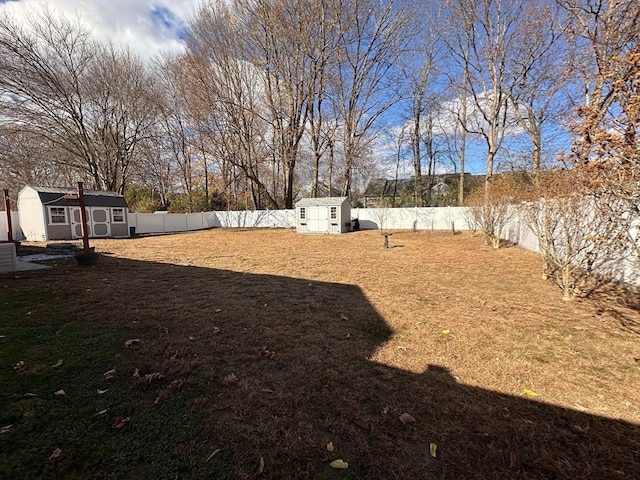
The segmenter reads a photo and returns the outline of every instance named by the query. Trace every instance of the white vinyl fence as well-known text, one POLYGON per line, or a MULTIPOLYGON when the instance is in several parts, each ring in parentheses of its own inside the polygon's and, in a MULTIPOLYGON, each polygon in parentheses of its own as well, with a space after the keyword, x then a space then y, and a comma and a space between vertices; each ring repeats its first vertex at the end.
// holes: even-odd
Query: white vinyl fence
MULTIPOLYGON (((21 241, 25 239, 19 224, 19 217, 18 212, 12 211, 11 214, 11 220, 13 240, 21 241)), ((0 211, 0 241, 8 241, 8 231, 5 211, 0 211)))
MULTIPOLYGON (((263 210, 259 211, 217 211, 187 214, 151 214, 129 213, 129 226, 135 228, 136 234, 170 233, 199 230, 217 227, 232 228, 295 228, 296 224, 295 210, 263 210)), ((412 208, 355 208, 351 210, 351 219, 359 219, 360 229, 411 230, 454 230, 458 231, 471 229, 471 217, 468 207, 417 207, 412 208)), ((504 239, 532 252, 538 252, 538 239, 519 213, 515 213, 503 233, 504 239)), ((640 281, 635 258, 620 259, 616 276, 623 281, 640 287, 640 281)), ((25 240, 21 230, 17 212, 12 212, 13 235, 15 240, 25 240)), ((0 212, 0 240, 7 240, 7 234, 5 214, 0 212)))
POLYGON ((129 226, 135 228, 137 234, 178 232, 198 230, 217 227, 234 228, 295 228, 295 210, 259 210, 257 211, 226 211, 185 214, 153 214, 129 213, 129 226))

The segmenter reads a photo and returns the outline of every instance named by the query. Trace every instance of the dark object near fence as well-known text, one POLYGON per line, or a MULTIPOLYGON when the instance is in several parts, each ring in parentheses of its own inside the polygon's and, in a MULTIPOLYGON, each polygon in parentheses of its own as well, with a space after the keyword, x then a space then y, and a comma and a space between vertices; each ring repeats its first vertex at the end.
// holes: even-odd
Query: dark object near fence
POLYGON ((359 231, 360 229, 360 223, 358 218, 354 218, 356 219, 352 220, 352 226, 351 224, 352 231, 359 231))
POLYGON ((129 236, 133 238, 134 237, 136 236, 136 227, 129 227, 129 236))
POLYGON ((384 236, 384 248, 387 249, 389 248, 388 239, 388 237, 392 235, 391 233, 385 233, 384 236))

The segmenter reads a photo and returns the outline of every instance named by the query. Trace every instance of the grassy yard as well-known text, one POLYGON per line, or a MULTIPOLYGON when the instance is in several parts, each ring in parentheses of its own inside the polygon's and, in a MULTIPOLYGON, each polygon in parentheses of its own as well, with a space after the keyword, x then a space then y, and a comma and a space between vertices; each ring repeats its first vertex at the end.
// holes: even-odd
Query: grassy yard
MULTIPOLYGON (((608 479, 640 478, 640 313, 611 303, 563 302, 559 290, 541 279, 538 257, 514 247, 494 251, 469 234, 395 232, 386 250, 379 232, 360 232, 339 236, 302 236, 286 230, 215 230, 184 234, 91 242, 102 255, 96 267, 79 267, 73 259, 50 261, 52 269, 0 275, 0 478, 211 479, 608 479), (329 466, 337 458, 349 464, 345 470, 329 466)), ((31 244, 24 251, 36 251, 41 245, 31 244)))

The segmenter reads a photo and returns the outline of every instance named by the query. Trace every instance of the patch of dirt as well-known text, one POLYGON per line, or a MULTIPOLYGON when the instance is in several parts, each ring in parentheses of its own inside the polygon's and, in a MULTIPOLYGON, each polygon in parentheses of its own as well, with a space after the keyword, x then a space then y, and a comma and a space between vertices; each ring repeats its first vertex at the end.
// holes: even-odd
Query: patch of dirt
MULTIPOLYGON (((640 460, 640 347, 638 333, 621 327, 619 318, 587 302, 564 302, 558 289, 542 280, 539 258, 515 247, 495 251, 470 234, 394 232, 387 250, 378 231, 366 231, 337 236, 300 235, 288 230, 217 229, 192 233, 119 240, 91 240, 101 258, 95 267, 79 267, 73 259, 56 261, 57 268, 0 279, 9 289, 48 289, 68 305, 69 316, 113 326, 114 335, 141 340, 139 347, 125 353, 142 358, 167 376, 184 378, 184 389, 197 382, 208 393, 198 401, 208 412, 207 436, 201 443, 203 462, 216 448, 231 454, 213 456, 232 460, 236 478, 366 478, 370 479, 453 478, 632 478, 640 460), (349 462, 349 469, 340 472, 328 466, 336 458, 349 462), (416 420, 405 424, 399 417, 406 412, 416 420)), ((638 322, 638 311, 626 310, 625 322, 638 322)))

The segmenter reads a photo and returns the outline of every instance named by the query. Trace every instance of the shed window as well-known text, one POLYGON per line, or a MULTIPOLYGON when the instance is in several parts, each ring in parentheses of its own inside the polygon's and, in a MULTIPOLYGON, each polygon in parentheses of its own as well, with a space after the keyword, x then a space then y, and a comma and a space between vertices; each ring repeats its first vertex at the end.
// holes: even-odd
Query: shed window
POLYGON ((49 214, 50 224, 67 224, 66 208, 62 207, 49 207, 49 214))
POLYGON ((301 207, 300 210, 300 220, 305 220, 306 218, 306 209, 305 207, 301 207))
POLYGON ((335 206, 331 206, 330 209, 330 219, 332 219, 332 220, 337 218, 337 207, 335 206))
POLYGON ((112 219, 112 223, 124 223, 125 221, 124 213, 124 209, 122 208, 112 208, 111 211, 112 219))

